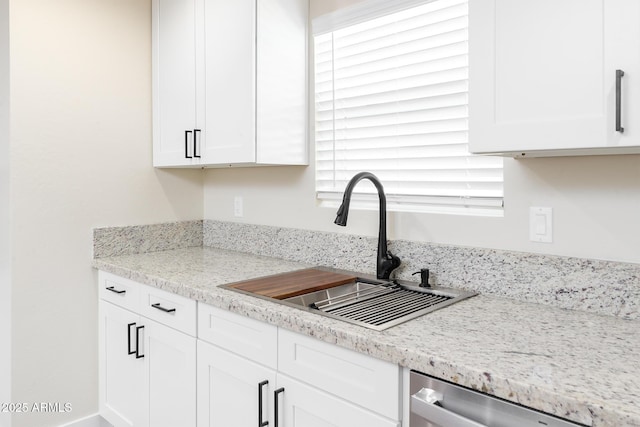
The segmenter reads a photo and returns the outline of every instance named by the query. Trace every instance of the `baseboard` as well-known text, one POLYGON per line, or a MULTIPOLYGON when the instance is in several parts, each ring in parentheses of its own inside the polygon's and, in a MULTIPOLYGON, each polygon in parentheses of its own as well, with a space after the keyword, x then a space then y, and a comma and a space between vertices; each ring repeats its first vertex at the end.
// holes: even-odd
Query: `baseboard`
POLYGON ((59 426, 62 427, 114 427, 99 415, 95 414, 73 422, 59 426))

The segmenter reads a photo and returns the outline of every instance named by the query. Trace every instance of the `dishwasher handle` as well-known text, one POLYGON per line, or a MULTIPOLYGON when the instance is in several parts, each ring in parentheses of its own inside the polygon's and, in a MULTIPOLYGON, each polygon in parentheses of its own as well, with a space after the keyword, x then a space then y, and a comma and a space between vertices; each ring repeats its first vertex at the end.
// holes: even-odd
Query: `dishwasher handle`
POLYGON ((411 412, 421 417, 431 423, 449 427, 488 427, 485 425, 477 422, 450 411, 441 406, 439 402, 443 398, 442 394, 427 388, 423 388, 411 396, 411 412))

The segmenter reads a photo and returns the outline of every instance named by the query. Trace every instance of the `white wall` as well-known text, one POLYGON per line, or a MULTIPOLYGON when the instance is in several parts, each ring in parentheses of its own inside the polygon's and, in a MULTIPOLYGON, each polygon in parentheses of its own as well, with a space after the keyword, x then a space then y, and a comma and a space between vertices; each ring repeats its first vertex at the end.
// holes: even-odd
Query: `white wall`
MULTIPOLYGON (((8 0, 0 0, 0 402, 11 402, 11 283, 10 262, 11 258, 10 249, 10 214, 9 203, 10 199, 9 188, 9 55, 9 5, 8 0)), ((9 427, 10 418, 0 413, 0 427, 9 427)))
POLYGON ((66 414, 35 414, 14 416, 14 427, 33 427, 59 425, 97 412, 97 291, 95 274, 91 267, 93 227, 102 226, 144 224, 180 220, 201 219, 203 214, 202 172, 198 170, 156 170, 152 168, 151 141, 151 91, 150 0, 13 0, 11 6, 11 190, 13 270, 12 325, 13 367, 12 400, 18 402, 70 402, 74 411, 66 414))
MULTIPOLYGON (((505 209, 503 218, 497 218, 431 214, 391 213, 388 219, 390 238, 502 249, 640 263, 640 193, 640 155, 619 156, 575 157, 519 160, 505 159, 505 209), (529 210, 531 206, 553 207, 554 242, 550 244, 529 242, 529 210)), ((205 218, 317 230, 369 235, 377 234, 377 211, 354 211, 350 215, 348 228, 334 226, 335 209, 317 207, 314 191, 313 157, 308 168, 279 167, 273 168, 207 170, 205 178, 205 218), (244 218, 233 217, 233 198, 238 195, 244 198, 244 218)), ((311 0, 311 13, 313 17, 356 2, 356 0, 311 0)))

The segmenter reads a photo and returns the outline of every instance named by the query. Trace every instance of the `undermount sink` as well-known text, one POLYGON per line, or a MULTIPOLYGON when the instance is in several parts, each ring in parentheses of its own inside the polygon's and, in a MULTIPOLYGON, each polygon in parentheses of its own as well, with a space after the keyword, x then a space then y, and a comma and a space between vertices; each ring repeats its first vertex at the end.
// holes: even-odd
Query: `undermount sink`
POLYGON ((387 281, 358 277, 355 281, 346 284, 285 299, 280 302, 371 329, 381 331, 407 321, 445 307, 475 295, 476 294, 455 289, 438 287, 426 288, 418 286, 409 282, 387 281))

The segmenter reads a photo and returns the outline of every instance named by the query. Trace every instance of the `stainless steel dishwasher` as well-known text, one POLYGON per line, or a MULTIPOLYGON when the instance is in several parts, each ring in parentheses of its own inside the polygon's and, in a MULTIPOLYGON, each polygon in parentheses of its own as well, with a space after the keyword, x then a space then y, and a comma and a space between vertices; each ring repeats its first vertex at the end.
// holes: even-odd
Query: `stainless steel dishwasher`
POLYGON ((421 373, 412 371, 410 375, 410 427, 562 427, 573 427, 581 425, 512 403, 478 392, 436 379, 421 373))

